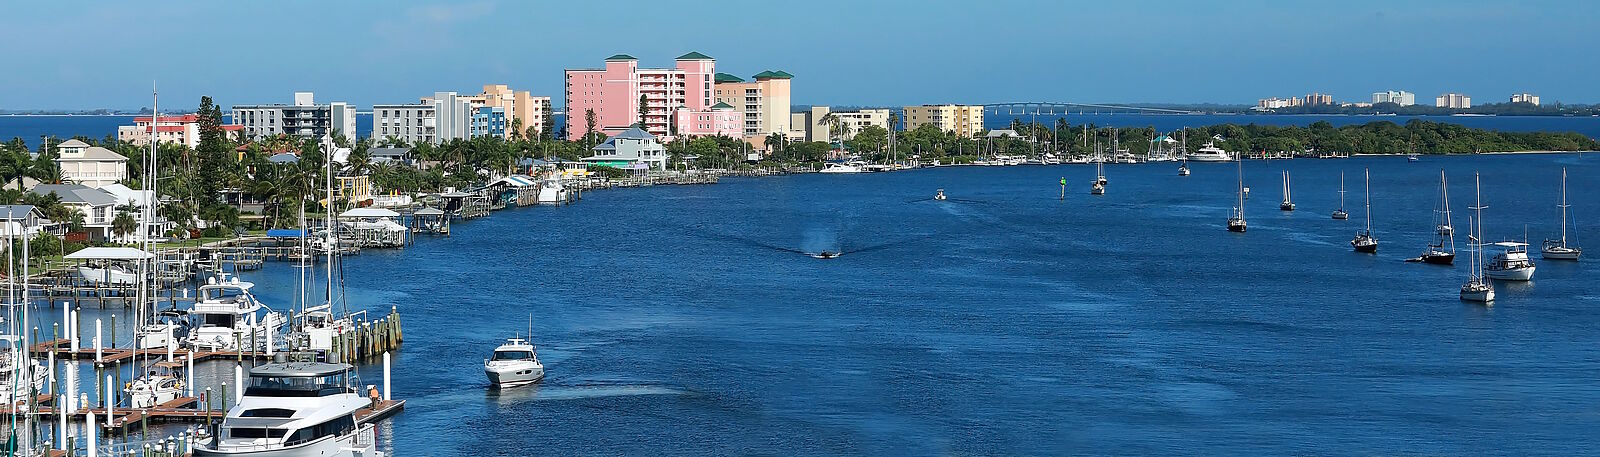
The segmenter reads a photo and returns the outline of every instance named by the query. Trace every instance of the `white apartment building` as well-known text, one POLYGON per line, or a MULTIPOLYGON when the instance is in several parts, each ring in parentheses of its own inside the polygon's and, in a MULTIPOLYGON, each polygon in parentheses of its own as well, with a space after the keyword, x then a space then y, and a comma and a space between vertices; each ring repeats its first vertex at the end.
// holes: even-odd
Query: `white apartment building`
POLYGON ((356 139, 355 108, 343 102, 334 102, 327 105, 316 105, 313 92, 295 92, 293 105, 274 104, 262 105, 236 105, 231 108, 231 115, 233 122, 240 125, 246 139, 256 139, 283 134, 287 134, 305 138, 320 138, 325 135, 336 133, 351 141, 356 139))
POLYGON ((1374 92, 1372 95, 1371 103, 1375 104, 1382 103, 1393 103, 1402 106, 1410 106, 1415 104, 1415 94, 1405 91, 1391 91, 1374 92))
POLYGON ((1518 93, 1520 94, 1515 94, 1510 97, 1510 103, 1529 103, 1535 106, 1540 106, 1540 97, 1529 93, 1518 93))
POLYGON ((1471 109, 1471 101, 1470 97, 1463 94, 1455 93, 1447 93, 1436 97, 1436 107, 1455 109, 1471 109))

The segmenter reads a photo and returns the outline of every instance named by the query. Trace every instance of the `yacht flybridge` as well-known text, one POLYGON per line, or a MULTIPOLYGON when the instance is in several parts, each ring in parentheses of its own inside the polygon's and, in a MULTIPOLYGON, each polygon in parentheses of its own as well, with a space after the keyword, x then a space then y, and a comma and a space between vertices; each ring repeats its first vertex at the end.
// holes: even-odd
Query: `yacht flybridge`
POLYGON ((188 347, 197 350, 261 350, 268 346, 286 321, 285 316, 268 308, 257 300, 250 291, 254 284, 240 281, 235 277, 224 282, 211 277, 207 283, 199 288, 197 300, 189 312, 194 324, 184 341, 188 347))
POLYGON ((234 456, 265 457, 315 456, 356 457, 377 456, 375 425, 358 423, 354 414, 360 409, 371 405, 371 401, 358 393, 356 373, 351 365, 339 363, 307 362, 273 362, 251 369, 243 399, 228 411, 215 437, 196 446, 192 455, 199 457, 234 456))

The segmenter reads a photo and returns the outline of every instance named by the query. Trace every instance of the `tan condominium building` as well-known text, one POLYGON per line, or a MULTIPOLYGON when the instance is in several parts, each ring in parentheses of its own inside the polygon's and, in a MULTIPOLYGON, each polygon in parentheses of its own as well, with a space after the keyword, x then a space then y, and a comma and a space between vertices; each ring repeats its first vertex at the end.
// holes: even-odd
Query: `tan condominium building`
POLYGON ((832 111, 826 106, 813 106, 807 111, 791 114, 791 132, 787 135, 791 141, 843 141, 852 139, 855 135, 867 127, 874 126, 887 130, 890 129, 890 109, 861 109, 853 111, 832 111), (835 125, 839 126, 839 132, 832 131, 835 125))
POLYGON ((463 96, 467 101, 475 106, 499 107, 504 109, 506 116, 505 138, 510 138, 517 134, 525 134, 531 127, 536 135, 544 130, 546 124, 551 118, 551 98, 547 96, 532 96, 529 91, 514 91, 506 85, 484 85, 482 94, 474 96, 463 96), (520 121, 521 131, 513 132, 511 126, 514 121, 520 121))
POLYGON ((730 105, 743 114, 743 137, 759 147, 763 147, 765 136, 774 133, 790 134, 791 117, 791 74, 781 71, 764 71, 753 76, 753 81, 747 81, 726 73, 715 74, 715 101, 730 105))
POLYGON ((984 107, 980 105, 922 105, 918 106, 905 106, 903 117, 905 129, 914 129, 925 124, 931 124, 946 132, 952 132, 964 137, 972 137, 984 129, 984 107))

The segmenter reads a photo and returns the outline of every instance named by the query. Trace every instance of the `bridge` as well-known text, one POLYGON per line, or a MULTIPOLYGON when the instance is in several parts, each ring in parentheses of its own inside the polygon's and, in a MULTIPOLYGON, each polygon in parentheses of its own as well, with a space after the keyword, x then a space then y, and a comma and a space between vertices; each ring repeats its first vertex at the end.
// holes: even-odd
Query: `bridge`
POLYGON ((1093 113, 1181 114, 1198 114, 1194 111, 1121 105, 1060 102, 1005 102, 983 104, 986 114, 1031 115, 1055 115, 1060 114, 1093 113))

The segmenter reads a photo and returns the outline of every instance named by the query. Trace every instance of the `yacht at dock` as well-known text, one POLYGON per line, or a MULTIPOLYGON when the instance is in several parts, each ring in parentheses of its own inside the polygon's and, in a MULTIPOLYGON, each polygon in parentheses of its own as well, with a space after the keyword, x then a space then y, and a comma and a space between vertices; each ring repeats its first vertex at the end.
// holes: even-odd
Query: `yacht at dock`
POLYGON ((357 423, 356 414, 358 410, 372 405, 372 401, 358 393, 354 368, 349 364, 314 362, 274 362, 251 369, 243 399, 228 411, 215 437, 195 446, 194 457, 238 456, 263 457, 316 456, 351 457, 377 456, 375 425, 357 423))

